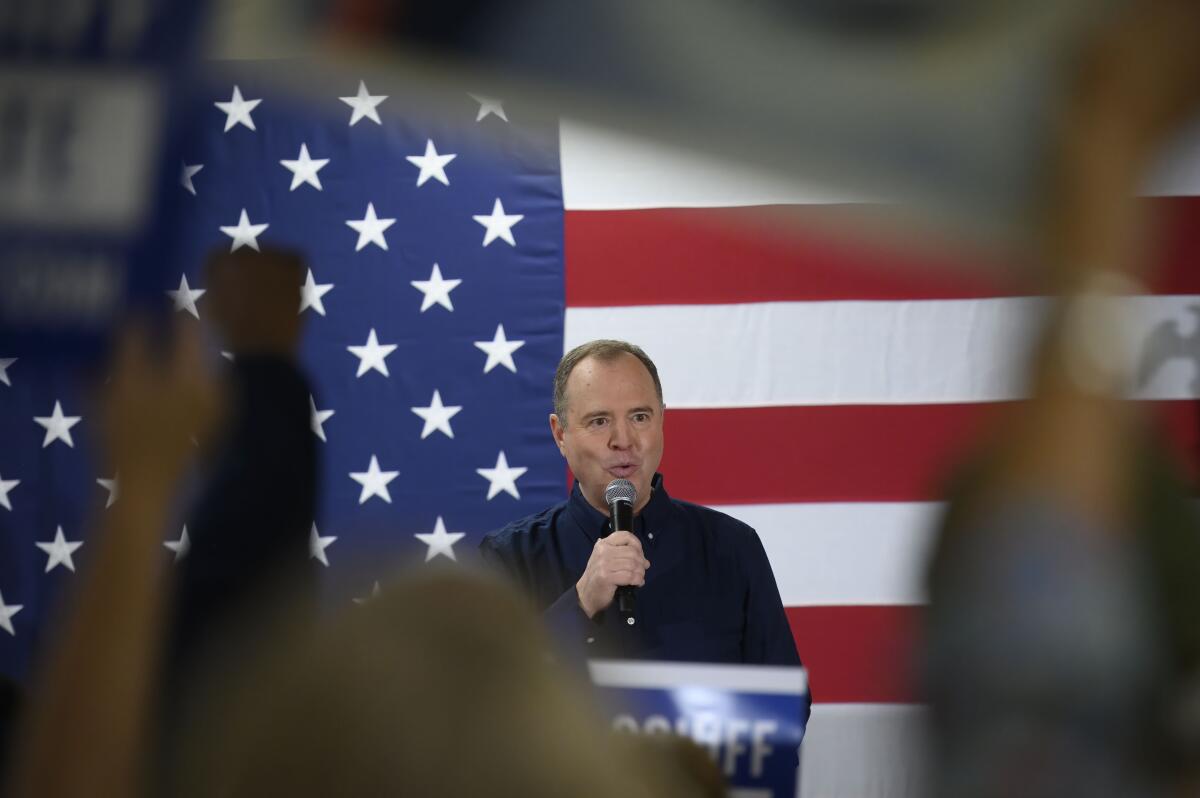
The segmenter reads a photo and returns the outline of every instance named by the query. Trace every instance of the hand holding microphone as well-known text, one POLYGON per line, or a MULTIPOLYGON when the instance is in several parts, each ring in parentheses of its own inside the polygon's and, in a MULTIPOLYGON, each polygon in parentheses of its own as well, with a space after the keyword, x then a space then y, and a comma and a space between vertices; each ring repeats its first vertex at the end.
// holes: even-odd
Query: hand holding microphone
POLYGON ((596 542, 584 572, 576 586, 581 607, 589 617, 594 617, 608 607, 616 599, 626 623, 633 623, 636 601, 635 587, 644 584, 646 571, 651 564, 645 559, 640 541, 632 532, 633 508, 636 498, 636 490, 629 480, 619 479, 611 482, 606 490, 605 498, 609 505, 613 531, 596 542))

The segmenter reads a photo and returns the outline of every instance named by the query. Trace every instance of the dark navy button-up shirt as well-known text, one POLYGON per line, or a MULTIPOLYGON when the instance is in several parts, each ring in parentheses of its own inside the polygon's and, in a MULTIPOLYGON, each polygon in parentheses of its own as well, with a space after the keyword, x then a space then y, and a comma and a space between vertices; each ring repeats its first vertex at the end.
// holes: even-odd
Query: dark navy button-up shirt
POLYGON ((587 655, 679 661, 797 665, 801 663, 766 554, 754 529, 718 511, 670 498, 663 487, 661 475, 654 476, 652 497, 633 523, 649 564, 645 585, 637 589, 635 625, 623 623, 615 602, 594 619, 589 619, 579 605, 575 585, 583 573, 595 543, 608 530, 608 518, 589 504, 576 483, 567 501, 488 534, 480 545, 484 559, 500 567, 534 598, 553 632, 569 648, 585 647, 587 655))

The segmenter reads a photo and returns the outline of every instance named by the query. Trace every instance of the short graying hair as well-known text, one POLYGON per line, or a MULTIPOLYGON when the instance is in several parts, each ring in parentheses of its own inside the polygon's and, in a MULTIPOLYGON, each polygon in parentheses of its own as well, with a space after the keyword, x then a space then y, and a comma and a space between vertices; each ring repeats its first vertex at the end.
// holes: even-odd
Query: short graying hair
POLYGON ((570 375, 578 364, 588 357, 593 357, 602 362, 610 362, 625 354, 634 356, 644 365, 652 379, 659 402, 663 405, 663 392, 657 369, 653 362, 639 346, 624 341, 608 339, 598 339, 580 345, 567 352, 560 361, 555 374, 553 395, 554 411, 562 425, 566 425, 566 386, 570 375))

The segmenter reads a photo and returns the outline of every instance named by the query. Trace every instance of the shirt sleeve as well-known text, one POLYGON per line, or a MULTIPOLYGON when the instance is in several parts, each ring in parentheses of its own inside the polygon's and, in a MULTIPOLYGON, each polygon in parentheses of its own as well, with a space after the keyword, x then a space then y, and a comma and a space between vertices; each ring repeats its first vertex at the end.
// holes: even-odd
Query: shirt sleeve
MULTIPOLYGON (((597 627, 580 607, 576 588, 572 585, 542 611, 543 620, 549 633, 566 656, 582 660, 586 657, 598 631, 597 627)), ((516 562, 511 562, 506 549, 499 545, 490 537, 485 537, 479 548, 482 560, 529 596, 535 596, 534 586, 528 583, 523 571, 516 562)))
POLYGON ((558 640, 582 647, 584 651, 595 641, 598 628, 586 614, 580 605, 576 588, 572 585, 553 603, 543 613, 544 619, 552 635, 558 640))
MULTIPOLYGON (((770 564, 760 539, 754 530, 750 529, 746 539, 743 561, 749 587, 743 643, 743 661, 747 663, 783 666, 796 666, 802 664, 770 564)), ((811 707, 811 690, 807 701, 811 707)))

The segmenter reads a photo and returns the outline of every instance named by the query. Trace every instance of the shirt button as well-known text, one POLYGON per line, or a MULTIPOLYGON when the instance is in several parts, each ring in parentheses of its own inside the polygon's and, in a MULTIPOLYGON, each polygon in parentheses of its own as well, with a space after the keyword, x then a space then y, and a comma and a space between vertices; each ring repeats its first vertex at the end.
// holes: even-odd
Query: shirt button
POLYGON ((593 637, 588 637, 585 641, 589 644, 591 644, 595 642, 595 638, 593 637))
POLYGON ((654 534, 651 532, 647 534, 648 538, 648 539, 653 540, 654 538, 654 534))

